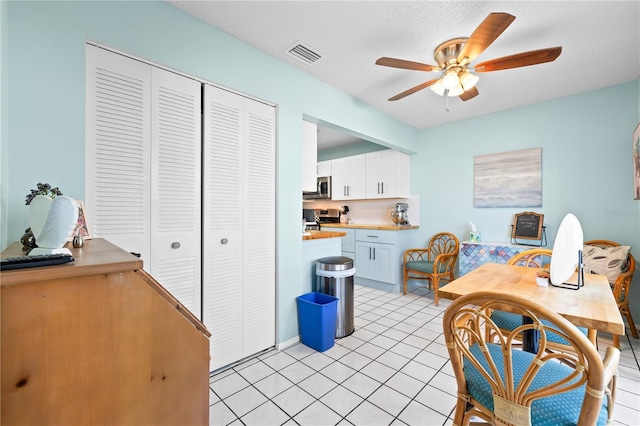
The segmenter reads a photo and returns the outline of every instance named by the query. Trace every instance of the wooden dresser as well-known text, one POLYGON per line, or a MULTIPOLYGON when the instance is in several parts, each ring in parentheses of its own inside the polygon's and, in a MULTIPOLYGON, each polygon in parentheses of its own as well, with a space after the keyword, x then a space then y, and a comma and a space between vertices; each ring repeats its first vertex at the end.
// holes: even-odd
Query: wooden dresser
MULTIPOLYGON (((1 333, 1 425, 59 425, 207 425, 209 409, 209 333, 201 322, 188 311, 169 293, 142 269, 142 260, 101 239, 91 239, 80 249, 70 249, 76 260, 69 264, 8 271, 0 273, 1 333)), ((14 244, 2 253, 2 258, 22 255, 21 244, 14 244)))

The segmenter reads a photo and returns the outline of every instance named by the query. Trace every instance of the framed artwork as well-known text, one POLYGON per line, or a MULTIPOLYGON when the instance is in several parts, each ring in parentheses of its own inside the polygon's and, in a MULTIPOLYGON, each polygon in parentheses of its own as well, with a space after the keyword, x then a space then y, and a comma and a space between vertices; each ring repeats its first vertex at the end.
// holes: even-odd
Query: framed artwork
POLYGON ((633 133, 632 139, 633 161, 634 185, 634 200, 640 200, 640 122, 636 127, 633 133))
POLYGON ((76 226, 73 231, 71 237, 80 236, 84 237, 84 239, 90 239, 91 235, 88 224, 86 219, 84 202, 81 200, 75 200, 77 204, 78 208, 78 218, 76 226))
POLYGON ((542 148, 531 149, 484 155, 474 157, 474 207, 542 207, 542 148))

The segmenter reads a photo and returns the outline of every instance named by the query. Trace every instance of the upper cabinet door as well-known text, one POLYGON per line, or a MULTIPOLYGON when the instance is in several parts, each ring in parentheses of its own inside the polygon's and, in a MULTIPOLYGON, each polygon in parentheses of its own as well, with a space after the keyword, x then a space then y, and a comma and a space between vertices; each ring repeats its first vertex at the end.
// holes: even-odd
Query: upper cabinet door
POLYGON ((362 199, 366 198, 365 190, 366 180, 366 170, 365 155, 358 155, 354 156, 348 157, 349 169, 348 199, 362 199))
POLYGON ((105 238, 129 252, 140 253, 146 268, 151 254, 150 206, 149 199, 150 190, 151 86, 151 66, 93 46, 86 45, 86 140, 85 195, 87 220, 94 236, 105 238))
POLYGON ((389 149, 366 154, 366 198, 370 199, 379 198, 403 198, 409 196, 409 156, 396 150, 389 149))
POLYGON ((325 160, 327 161, 318 162, 317 165, 317 177, 324 177, 331 176, 332 174, 332 161, 330 160, 325 160))

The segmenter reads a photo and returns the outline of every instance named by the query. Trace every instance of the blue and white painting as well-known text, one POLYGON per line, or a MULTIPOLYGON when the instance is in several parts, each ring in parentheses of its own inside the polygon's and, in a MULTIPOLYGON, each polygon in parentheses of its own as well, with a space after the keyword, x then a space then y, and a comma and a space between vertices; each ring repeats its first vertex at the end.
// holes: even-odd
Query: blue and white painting
POLYGON ((542 207, 542 148, 530 149, 478 156, 474 156, 474 207, 542 207))

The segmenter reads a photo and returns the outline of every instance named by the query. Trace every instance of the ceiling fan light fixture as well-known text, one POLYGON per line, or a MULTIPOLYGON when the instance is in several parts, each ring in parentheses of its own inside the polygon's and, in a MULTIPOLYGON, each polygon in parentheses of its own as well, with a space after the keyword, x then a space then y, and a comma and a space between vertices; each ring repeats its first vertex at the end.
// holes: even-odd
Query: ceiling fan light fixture
POLYGON ((451 89, 449 89, 447 94, 449 97, 453 97, 458 96, 464 93, 465 90, 463 88, 461 84, 458 84, 458 85, 451 89))
POLYGON ((460 80, 460 82, 464 91, 466 91, 474 87, 477 83, 479 79, 479 77, 473 74, 468 71, 466 71, 461 75, 460 80))
POLYGON ((436 93, 441 96, 443 96, 445 91, 445 88, 442 83, 442 79, 441 79, 429 87, 436 93))
POLYGON ((450 90, 454 88, 459 85, 460 80, 456 69, 450 69, 445 72, 445 73, 441 80, 442 84, 443 85, 445 89, 449 89, 450 90))

